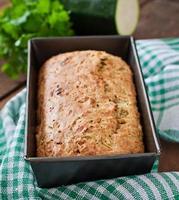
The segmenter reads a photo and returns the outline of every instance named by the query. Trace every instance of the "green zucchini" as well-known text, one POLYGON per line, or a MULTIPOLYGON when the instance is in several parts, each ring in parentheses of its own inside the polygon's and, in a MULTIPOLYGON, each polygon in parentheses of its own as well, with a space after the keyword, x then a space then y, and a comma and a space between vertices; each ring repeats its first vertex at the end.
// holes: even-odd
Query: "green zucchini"
POLYGON ((61 0, 65 7, 71 14, 71 18, 73 23, 74 29, 77 35, 98 35, 102 34, 105 35, 110 34, 131 35, 134 31, 137 25, 139 17, 139 0, 61 0))

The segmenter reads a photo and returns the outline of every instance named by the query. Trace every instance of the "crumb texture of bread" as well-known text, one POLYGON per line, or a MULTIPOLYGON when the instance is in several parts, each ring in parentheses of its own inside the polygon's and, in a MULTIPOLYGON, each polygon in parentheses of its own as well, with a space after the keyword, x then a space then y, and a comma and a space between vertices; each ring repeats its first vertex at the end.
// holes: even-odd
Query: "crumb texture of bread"
POLYGON ((136 95, 132 73, 129 66, 120 58, 107 53, 103 51, 88 50, 86 51, 76 51, 57 55, 47 60, 41 68, 39 73, 38 88, 38 124, 36 133, 37 147, 37 156, 54 157, 79 156, 119 154, 141 153, 144 152, 143 137, 136 101, 136 95))

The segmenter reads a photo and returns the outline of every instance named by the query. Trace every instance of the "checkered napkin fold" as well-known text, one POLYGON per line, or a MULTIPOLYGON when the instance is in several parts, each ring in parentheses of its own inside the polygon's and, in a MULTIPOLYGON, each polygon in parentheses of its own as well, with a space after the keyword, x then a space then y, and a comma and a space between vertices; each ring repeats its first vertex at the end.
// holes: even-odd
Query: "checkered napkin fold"
MULTIPOLYGON (((47 189, 42 189, 38 187, 30 166, 23 158, 24 145, 25 103, 26 90, 24 90, 8 102, 0 114, 0 199, 24 199, 29 199, 33 200, 38 199, 112 199, 155 199, 159 200, 172 199, 179 199, 179 172, 158 173, 154 172, 145 175, 124 177, 108 180, 101 180, 93 182, 81 183, 73 185, 47 189)), ((168 140, 179 142, 179 68, 179 39, 166 39, 164 40, 143 40, 137 41, 137 47, 152 108, 158 132, 160 136, 168 140)))

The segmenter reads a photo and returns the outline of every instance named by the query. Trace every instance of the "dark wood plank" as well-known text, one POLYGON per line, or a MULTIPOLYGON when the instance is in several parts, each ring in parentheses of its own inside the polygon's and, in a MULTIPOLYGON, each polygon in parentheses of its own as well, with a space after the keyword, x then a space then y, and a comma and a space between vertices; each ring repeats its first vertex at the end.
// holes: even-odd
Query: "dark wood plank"
POLYGON ((24 88, 24 86, 23 86, 19 88, 13 92, 5 98, 4 99, 0 101, 0 109, 2 109, 5 104, 6 104, 8 100, 12 98, 14 96, 24 88))
POLYGON ((7 96, 11 93, 16 90, 20 87, 25 84, 26 80, 26 76, 24 75, 20 76, 20 77, 18 80, 14 80, 10 79, 7 75, 1 72, 0 73, 0 100, 1 100, 7 96))
POLYGON ((0 7, 4 7, 4 6, 11 1, 8 0, 0 0, 0 7))
POLYGON ((142 9, 144 6, 154 0, 149 0, 151 1, 147 0, 139 0, 139 2, 142 9))
POLYGON ((179 143, 176 143, 168 142, 162 139, 160 139, 161 145, 161 149, 162 151, 160 159, 159 169, 160 173, 162 171, 179 171, 179 143))
POLYGON ((151 38, 170 37, 179 37, 179 30, 178 26, 179 22, 179 1, 171 0, 154 0, 150 1, 148 0, 149 3, 142 7, 141 12, 140 20, 136 31, 134 35, 137 38, 151 38))
POLYGON ((1 1, 0 2, 0 7, 2 7, 5 3, 5 1, 3 0, 1 1))

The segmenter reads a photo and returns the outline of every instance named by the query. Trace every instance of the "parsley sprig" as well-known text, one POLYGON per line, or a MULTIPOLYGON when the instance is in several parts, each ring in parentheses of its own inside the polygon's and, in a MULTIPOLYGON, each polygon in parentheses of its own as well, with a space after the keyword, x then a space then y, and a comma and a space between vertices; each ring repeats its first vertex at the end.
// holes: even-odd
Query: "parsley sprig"
POLYGON ((71 28, 71 24, 70 19, 68 12, 64 9, 63 5, 57 0, 12 0, 11 5, 4 9, 0 16, 0 58, 4 59, 6 63, 2 66, 2 70, 12 78, 17 78, 19 74, 26 72, 27 66, 27 41, 33 37, 50 36, 70 36, 74 34, 71 28))

